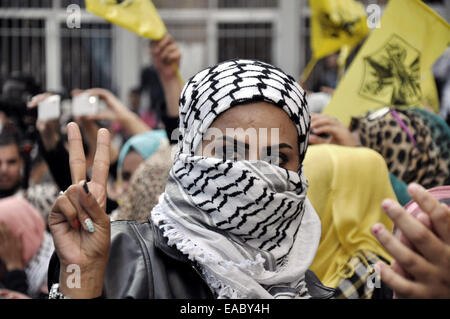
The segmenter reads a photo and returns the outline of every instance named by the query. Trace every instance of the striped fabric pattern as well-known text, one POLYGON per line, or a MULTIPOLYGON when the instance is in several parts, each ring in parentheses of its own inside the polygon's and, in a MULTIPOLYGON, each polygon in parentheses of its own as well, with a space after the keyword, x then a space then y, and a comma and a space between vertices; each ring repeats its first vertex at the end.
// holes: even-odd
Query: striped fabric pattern
POLYGON ((309 297, 304 280, 304 275, 312 261, 320 239, 320 220, 306 197, 307 183, 301 169, 297 172, 289 171, 264 161, 233 161, 196 155, 203 136, 213 121, 223 112, 235 105, 260 101, 265 101, 280 107, 290 116, 297 128, 300 154, 300 159, 304 158, 309 128, 309 115, 303 91, 293 79, 274 67, 261 62, 249 60, 235 60, 222 63, 199 73, 186 84, 180 102, 180 134, 179 150, 169 176, 165 191, 152 213, 152 221, 161 228, 168 242, 200 265, 207 283, 216 291, 218 298, 305 298, 309 297))
POLYGON ((310 116, 305 97, 305 93, 293 78, 274 66, 262 62, 250 60, 232 60, 224 62, 200 72, 191 79, 185 86, 182 92, 180 102, 180 137, 182 152, 186 154, 194 155, 202 140, 203 136, 212 123, 219 115, 235 105, 264 101, 275 105, 283 109, 289 116, 297 128, 299 141, 300 162, 306 152, 310 125, 310 116))

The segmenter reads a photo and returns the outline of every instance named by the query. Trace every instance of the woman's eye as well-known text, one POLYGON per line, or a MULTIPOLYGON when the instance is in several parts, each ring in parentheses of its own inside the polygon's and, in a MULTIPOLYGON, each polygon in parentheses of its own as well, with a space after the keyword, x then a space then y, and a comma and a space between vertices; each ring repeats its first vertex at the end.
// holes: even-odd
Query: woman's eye
POLYGON ((286 154, 282 153, 275 153, 261 158, 261 160, 265 161, 273 165, 277 165, 278 166, 283 167, 287 164, 288 160, 288 158, 286 154))
POLYGON ((288 160, 288 156, 286 154, 282 153, 280 153, 279 156, 279 166, 283 167, 287 164, 288 160))
POLYGON ((246 158, 245 150, 242 150, 235 146, 228 144, 224 144, 217 154, 218 156, 223 158, 223 160, 229 160, 234 161, 245 160, 246 158))

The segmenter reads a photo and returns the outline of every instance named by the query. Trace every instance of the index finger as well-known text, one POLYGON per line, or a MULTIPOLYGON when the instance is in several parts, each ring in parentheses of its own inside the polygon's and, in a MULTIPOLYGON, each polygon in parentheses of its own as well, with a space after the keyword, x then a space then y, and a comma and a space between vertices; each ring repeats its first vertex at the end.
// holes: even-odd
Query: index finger
POLYGON ((93 164, 92 173, 92 181, 99 184, 104 186, 106 190, 109 169, 110 161, 110 135, 108 129, 103 128, 98 131, 97 138, 97 142, 96 151, 93 164))
POLYGON ((32 97, 31 101, 28 102, 27 107, 29 108, 33 108, 35 107, 41 102, 50 96, 54 95, 54 94, 47 92, 45 93, 39 94, 32 97))
POLYGON ((309 137, 309 143, 312 144, 326 144, 328 141, 325 139, 317 136, 313 134, 310 134, 309 137))
POLYGON ((93 96, 97 95, 99 98, 104 99, 108 99, 112 93, 105 89, 101 88, 93 88, 83 91, 89 95, 89 96, 93 96))
POLYGON ((434 229, 437 234, 445 243, 450 244, 450 210, 447 205, 439 202, 434 196, 421 186, 418 184, 413 183, 408 186, 408 191, 414 201, 417 203, 424 213, 428 215, 431 220, 432 225, 434 229))
POLYGON ((83 149, 81 133, 77 124, 72 122, 67 125, 68 134, 69 150, 69 162, 72 180, 72 184, 77 184, 82 180, 86 180, 86 167, 84 149, 83 149))
POLYGON ((311 118, 311 128, 314 128, 326 125, 334 125, 338 124, 337 120, 331 117, 324 115, 320 115, 311 118))

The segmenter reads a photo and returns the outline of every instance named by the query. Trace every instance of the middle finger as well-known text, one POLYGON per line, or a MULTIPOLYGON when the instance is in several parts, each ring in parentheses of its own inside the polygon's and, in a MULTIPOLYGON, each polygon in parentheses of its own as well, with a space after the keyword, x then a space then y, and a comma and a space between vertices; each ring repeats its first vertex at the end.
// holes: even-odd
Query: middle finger
POLYGON ((72 180, 72 184, 77 184, 82 180, 86 180, 86 163, 81 134, 79 128, 77 124, 72 122, 67 125, 68 134, 69 150, 69 162, 72 180))

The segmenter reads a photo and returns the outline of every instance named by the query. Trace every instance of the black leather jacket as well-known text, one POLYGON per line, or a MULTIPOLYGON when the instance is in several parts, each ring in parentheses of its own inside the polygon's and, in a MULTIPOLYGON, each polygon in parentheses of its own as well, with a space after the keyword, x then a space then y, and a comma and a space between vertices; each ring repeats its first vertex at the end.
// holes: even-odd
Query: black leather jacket
MULTIPOLYGON (((215 298, 215 294, 205 282, 197 265, 176 249, 167 245, 167 241, 159 229, 149 222, 143 223, 137 223, 133 221, 114 221, 111 225, 111 242, 110 255, 105 277, 103 292, 103 298, 120 299, 124 298, 143 299, 208 299, 215 298)), ((334 289, 322 285, 318 278, 309 270, 306 274, 306 284, 313 298, 323 299, 332 298, 334 294, 334 289)), ((59 262, 55 254, 52 258, 49 269, 49 288, 59 280, 59 262)))

